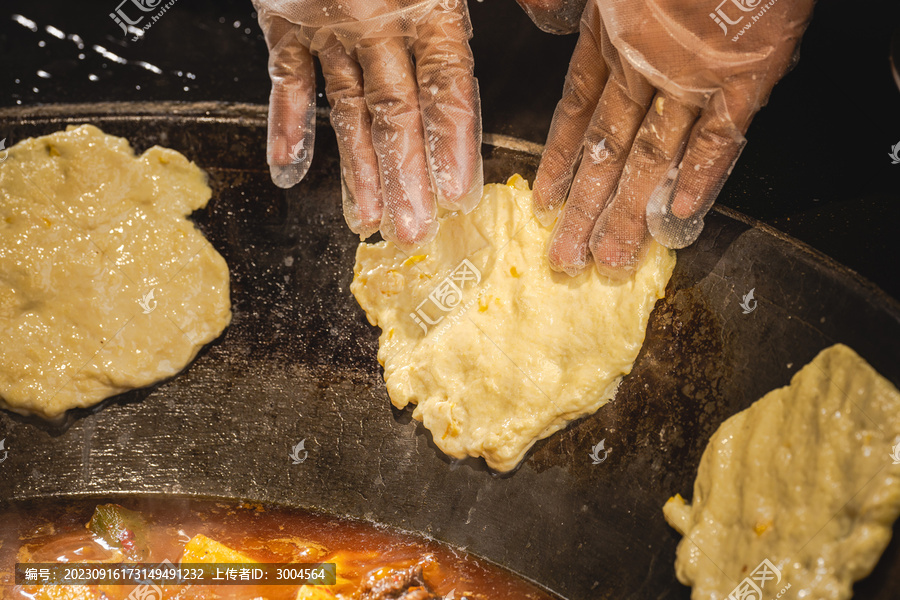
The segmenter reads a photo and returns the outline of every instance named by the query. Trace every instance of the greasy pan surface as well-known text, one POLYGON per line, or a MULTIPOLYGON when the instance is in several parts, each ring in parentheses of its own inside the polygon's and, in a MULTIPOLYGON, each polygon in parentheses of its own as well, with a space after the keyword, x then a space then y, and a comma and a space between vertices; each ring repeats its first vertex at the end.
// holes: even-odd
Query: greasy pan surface
MULTIPOLYGON (((12 143, 82 122, 129 139, 139 152, 156 143, 180 150, 208 172, 215 197, 194 219, 230 265, 234 321, 226 333, 175 379, 118 397, 98 411, 75 414, 69 427, 56 427, 0 412, 0 438, 5 438, 9 456, 0 466, 0 499, 73 494, 161 493, 239 497, 321 509, 427 533, 521 573, 572 600, 689 598, 689 590, 676 582, 673 565, 678 536, 663 521, 661 506, 676 491, 688 498, 706 440, 722 421, 788 379, 823 348, 839 341, 850 345, 892 382, 900 385, 900 308, 881 292, 809 248, 727 211, 711 213, 699 243, 681 252, 665 299, 657 304, 641 354, 614 402, 535 447, 519 470, 507 477, 495 477, 478 461, 451 462, 434 447, 427 431, 406 412, 391 409, 376 359, 377 335, 348 291, 357 239, 345 226, 341 212, 337 148, 328 125, 319 126, 313 168, 301 184, 286 193, 271 185, 265 165, 265 108, 254 106, 130 104, 25 108, 0 110, 0 128, 12 143), (287 454, 303 439, 309 459, 295 466, 287 454), (592 465, 591 448, 603 439, 609 455, 602 464, 592 465), (754 288, 758 308, 746 315, 738 304, 754 288)), ((532 179, 538 160, 526 144, 519 150, 485 145, 486 181, 503 181, 516 170, 532 179)), ((859 599, 887 600, 900 585, 900 544, 895 537, 872 577, 857 586, 859 599)))

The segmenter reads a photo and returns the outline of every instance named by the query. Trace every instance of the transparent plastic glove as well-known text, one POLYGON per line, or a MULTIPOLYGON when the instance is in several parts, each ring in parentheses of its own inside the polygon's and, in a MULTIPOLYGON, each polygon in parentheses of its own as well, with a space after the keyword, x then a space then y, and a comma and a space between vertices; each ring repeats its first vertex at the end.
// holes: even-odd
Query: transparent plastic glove
POLYGON ((572 33, 577 30, 580 18, 584 10, 586 0, 517 0, 518 4, 522 7, 536 25, 545 32, 557 34, 565 34, 572 33))
POLYGON ((589 0, 582 18, 579 40, 569 67, 563 97, 557 107, 535 183, 534 210, 542 223, 551 224, 562 206, 548 253, 553 268, 573 274, 584 268, 591 254, 600 272, 614 278, 628 277, 640 262, 652 237, 670 248, 682 248, 697 240, 705 217, 745 144, 744 134, 757 110, 764 105, 774 84, 794 65, 801 36, 811 16, 814 0, 711 0, 589 0))
POLYGON ((268 159, 273 180, 279 187, 292 187, 306 174, 312 157, 315 113, 315 78, 313 55, 319 58, 326 81, 326 91, 340 151, 344 214, 350 228, 364 238, 380 229, 384 237, 407 249, 429 241, 437 231, 436 207, 469 212, 481 198, 482 182, 480 101, 469 40, 472 32, 466 5, 460 0, 253 0, 269 49, 269 70, 272 83, 269 112, 268 159))

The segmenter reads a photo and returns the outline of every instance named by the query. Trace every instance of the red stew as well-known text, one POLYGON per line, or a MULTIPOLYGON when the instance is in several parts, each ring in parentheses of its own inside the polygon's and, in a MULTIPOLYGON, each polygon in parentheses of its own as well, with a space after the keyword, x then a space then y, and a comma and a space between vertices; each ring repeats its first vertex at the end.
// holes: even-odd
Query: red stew
POLYGON ((246 599, 251 600, 326 600, 331 599, 378 600, 552 600, 552 596, 517 576, 459 550, 434 541, 366 523, 309 512, 257 504, 193 499, 130 498, 107 503, 95 500, 31 501, 0 506, 0 570, 3 598, 22 600, 120 600, 139 598, 142 591, 152 600, 246 599), (174 564, 199 562, 234 563, 249 561, 265 563, 335 563, 337 579, 334 585, 163 585, 157 588, 160 598, 134 585, 42 585, 38 582, 15 585, 15 563, 158 563, 167 560, 174 564))

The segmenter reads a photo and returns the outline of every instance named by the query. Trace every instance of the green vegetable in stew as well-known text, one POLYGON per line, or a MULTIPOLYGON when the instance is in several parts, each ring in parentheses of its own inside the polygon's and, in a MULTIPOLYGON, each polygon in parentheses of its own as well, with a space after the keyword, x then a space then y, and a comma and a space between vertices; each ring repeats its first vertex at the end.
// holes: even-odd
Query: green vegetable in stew
POLYGON ((148 524, 140 514, 116 504, 105 504, 97 506, 87 527, 94 535, 102 539, 108 546, 122 550, 125 559, 136 562, 141 562, 149 559, 150 552, 147 538, 148 524))

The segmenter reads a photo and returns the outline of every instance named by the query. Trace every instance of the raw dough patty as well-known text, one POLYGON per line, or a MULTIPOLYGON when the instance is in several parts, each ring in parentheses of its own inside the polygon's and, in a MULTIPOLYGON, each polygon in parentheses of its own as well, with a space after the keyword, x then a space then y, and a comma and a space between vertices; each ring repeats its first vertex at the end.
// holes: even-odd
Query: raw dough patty
POLYGON ((892 444, 900 443, 900 392, 846 345, 836 345, 826 349, 794 375, 789 386, 775 390, 723 423, 712 437, 702 457, 690 506, 679 495, 669 500, 663 509, 668 522, 685 537, 679 543, 675 568, 680 582, 693 586, 693 600, 724 600, 738 586, 761 588, 763 598, 773 598, 788 585, 790 597, 817 600, 851 599, 853 582, 869 575, 891 538, 891 526, 900 513, 900 466, 891 463, 892 444), (767 559, 775 569, 771 581, 756 568, 767 559))
POLYGON ((231 320, 228 265, 185 216, 204 206, 212 195, 202 171, 178 152, 154 146, 137 158, 125 139, 105 135, 97 128, 86 125, 16 144, 0 167, 0 396, 4 408, 54 419, 70 408, 91 406, 104 398, 175 375, 189 363, 203 345, 218 337, 231 320))
POLYGON ((675 263, 674 253, 655 243, 634 278, 615 284, 590 269, 574 278, 551 271, 545 253, 551 230, 543 227, 531 216, 531 194, 524 179, 514 176, 507 185, 487 185, 480 204, 470 215, 452 214, 442 218, 437 238, 413 255, 406 255, 390 242, 359 245, 352 291, 372 324, 382 328, 378 357, 385 370, 385 378, 391 402, 399 408, 417 403, 413 416, 425 424, 440 450, 453 457, 483 456, 490 467, 501 472, 514 469, 534 442, 551 435, 570 421, 593 412, 613 398, 621 376, 629 373, 642 345, 650 312, 663 293, 675 263))

